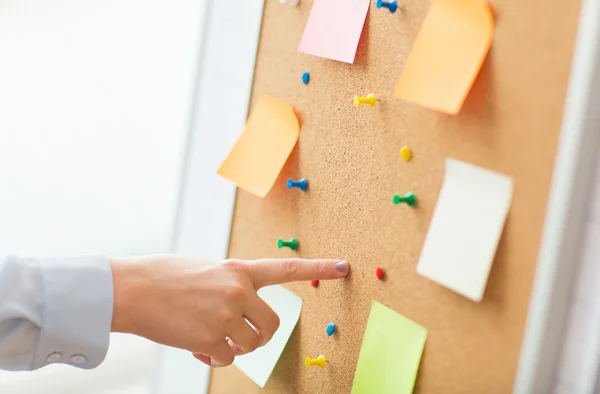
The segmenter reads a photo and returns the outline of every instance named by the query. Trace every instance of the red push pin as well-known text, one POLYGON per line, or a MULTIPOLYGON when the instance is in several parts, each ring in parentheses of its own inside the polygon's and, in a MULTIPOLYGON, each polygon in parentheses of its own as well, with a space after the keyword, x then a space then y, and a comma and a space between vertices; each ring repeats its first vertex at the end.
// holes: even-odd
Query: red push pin
POLYGON ((384 276, 384 272, 383 268, 378 266, 376 270, 376 275, 379 280, 383 280, 384 276))
POLYGON ((311 284, 313 287, 318 287, 319 281, 317 280, 313 280, 312 279, 311 284))

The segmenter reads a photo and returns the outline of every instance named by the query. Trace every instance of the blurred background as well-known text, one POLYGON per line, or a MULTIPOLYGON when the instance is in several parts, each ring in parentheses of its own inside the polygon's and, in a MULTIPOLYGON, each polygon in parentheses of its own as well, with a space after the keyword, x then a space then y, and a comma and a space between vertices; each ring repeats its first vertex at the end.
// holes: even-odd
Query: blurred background
MULTIPOLYGON (((95 2, 78 0, 0 0, 0 255, 11 253, 36 257, 96 253, 119 255, 166 253, 173 250, 175 220, 201 44, 206 0, 140 0, 95 2)), ((16 373, 0 372, 0 393, 116 393, 138 394, 150 392, 157 365, 157 346, 140 338, 123 335, 113 335, 107 361, 95 371, 84 371, 62 366, 51 366, 35 372, 16 373)))

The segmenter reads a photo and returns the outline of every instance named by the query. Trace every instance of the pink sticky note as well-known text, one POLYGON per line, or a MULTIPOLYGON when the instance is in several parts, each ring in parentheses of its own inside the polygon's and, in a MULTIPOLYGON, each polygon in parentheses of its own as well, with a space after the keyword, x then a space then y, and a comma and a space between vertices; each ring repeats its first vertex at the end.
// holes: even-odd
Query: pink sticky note
POLYGON ((299 46, 298 51, 308 54, 349 63, 353 63, 361 34, 371 0, 315 0, 299 46))

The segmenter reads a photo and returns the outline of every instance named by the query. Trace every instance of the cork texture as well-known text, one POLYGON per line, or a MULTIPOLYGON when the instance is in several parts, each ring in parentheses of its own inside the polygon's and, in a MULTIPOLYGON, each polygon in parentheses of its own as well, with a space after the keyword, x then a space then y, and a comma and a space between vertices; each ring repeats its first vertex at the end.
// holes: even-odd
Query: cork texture
POLYGON ((542 231, 575 40, 580 2, 551 0, 515 1, 492 1, 497 25, 491 51, 459 116, 446 115, 390 97, 432 0, 402 0, 396 14, 371 6, 353 66, 296 52, 313 0, 302 0, 298 8, 266 0, 251 104, 263 93, 292 104, 300 117, 301 131, 298 143, 271 192, 263 200, 240 190, 237 195, 229 255, 246 259, 269 257, 344 258, 351 264, 351 275, 345 280, 322 283, 315 289, 308 282, 285 285, 304 300, 301 318, 266 387, 262 390, 234 366, 212 371, 210 394, 350 393, 371 301, 377 300, 430 330, 415 388, 416 393, 508 393, 512 391, 542 231), (447 156, 512 176, 515 188, 512 204, 482 303, 475 303, 417 274, 416 265, 442 183, 447 156), (352 106, 352 96, 373 93, 380 99, 375 108, 352 106), (392 205, 393 193, 415 192, 419 206, 392 205), (330 362, 325 369, 304 367, 303 357, 324 354, 330 362), (308 178, 309 191, 287 190, 285 181, 289 178, 308 178), (277 238, 298 238, 300 247, 296 252, 276 247, 277 238), (413 160, 407 163, 400 158, 399 149, 406 144, 413 150, 413 160), (337 323, 336 334, 329 338, 324 331, 330 321, 337 323), (386 269, 386 280, 378 281, 374 272, 379 265, 386 269), (302 72, 311 72, 308 86, 301 83, 302 72))

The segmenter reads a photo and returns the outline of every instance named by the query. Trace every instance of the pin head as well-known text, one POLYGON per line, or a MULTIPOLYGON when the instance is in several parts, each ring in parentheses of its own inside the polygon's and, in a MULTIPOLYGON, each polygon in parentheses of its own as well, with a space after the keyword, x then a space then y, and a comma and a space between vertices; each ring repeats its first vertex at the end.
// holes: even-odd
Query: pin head
POLYGON ((407 162, 411 160, 412 156, 412 152, 411 149, 406 146, 403 146, 400 151, 400 155, 403 160, 407 161, 407 162))
POLYGON ((313 280, 312 279, 311 284, 313 287, 318 287, 319 281, 317 280, 313 280))
POLYGON ((311 366, 312 365, 314 364, 311 363, 311 359, 310 357, 306 357, 305 360, 305 364, 307 368, 311 366))
POLYGON ((304 72, 302 75, 302 81, 306 86, 309 83, 310 79, 310 74, 308 72, 304 72))
POLYGON ((327 327, 326 330, 327 335, 330 336, 335 332, 336 327, 335 323, 331 322, 330 322, 327 327))
POLYGON ((382 280, 383 280, 385 274, 383 268, 379 266, 376 269, 376 275, 377 279, 382 280))

